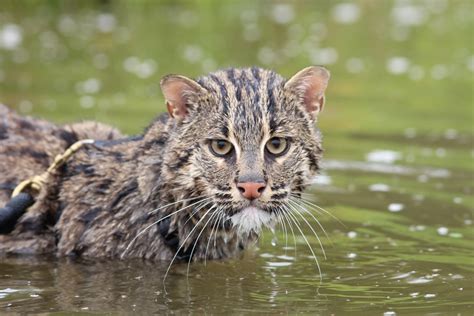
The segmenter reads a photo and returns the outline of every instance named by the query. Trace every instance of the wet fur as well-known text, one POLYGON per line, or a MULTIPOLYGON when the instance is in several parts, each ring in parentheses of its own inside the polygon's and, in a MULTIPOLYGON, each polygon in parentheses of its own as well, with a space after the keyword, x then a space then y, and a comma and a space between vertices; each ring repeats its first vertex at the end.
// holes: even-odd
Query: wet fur
POLYGON ((269 188, 262 197, 259 207, 276 218, 278 210, 291 194, 301 192, 310 178, 316 174, 321 154, 321 137, 314 125, 314 118, 305 110, 296 94, 284 89, 285 79, 274 72, 257 68, 239 69, 232 68, 202 77, 196 81, 209 93, 197 96, 188 106, 191 114, 180 122, 163 113, 140 136, 127 138, 111 127, 96 123, 88 122, 64 126, 57 126, 45 121, 20 116, 0 105, 0 206, 5 203, 17 183, 46 169, 56 154, 61 153, 77 139, 92 138, 100 141, 84 147, 62 168, 53 176, 35 203, 20 220, 10 235, 0 235, 0 253, 53 253, 60 256, 142 258, 158 260, 171 260, 175 255, 160 233, 160 225, 155 223, 168 215, 167 233, 177 235, 185 251, 193 247, 193 259, 215 259, 233 257, 256 240, 258 231, 242 233, 231 222, 230 217, 249 205, 240 198, 234 183, 239 174, 254 168, 263 174, 269 188), (262 140, 270 135, 283 135, 291 139, 292 145, 287 155, 273 162, 260 155, 262 140), (240 147, 240 159, 227 162, 210 154, 206 143, 209 138, 232 138, 240 147), (176 211, 198 201, 201 195, 211 196, 209 205, 199 204, 172 215, 176 211), (223 217, 208 217, 218 210, 222 211, 223 217), (162 207, 180 200, 184 202, 162 207))

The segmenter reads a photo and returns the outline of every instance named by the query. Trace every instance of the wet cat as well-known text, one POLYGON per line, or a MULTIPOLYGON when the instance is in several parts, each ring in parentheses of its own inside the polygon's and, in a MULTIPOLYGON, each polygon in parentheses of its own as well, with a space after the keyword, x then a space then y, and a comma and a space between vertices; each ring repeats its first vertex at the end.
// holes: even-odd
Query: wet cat
POLYGON ((89 123, 57 126, 47 122, 18 116, 4 107, 0 107, 0 205, 5 204, 14 187, 22 180, 44 171, 56 155, 79 139, 94 138, 96 142, 84 146, 63 166, 51 175, 36 201, 20 219, 11 233, 0 236, 0 253, 53 253, 59 256, 141 258, 161 260, 190 260, 227 258, 235 256, 256 240, 263 226, 272 227, 277 221, 293 219, 295 215, 291 200, 298 197, 318 170, 321 157, 321 136, 315 124, 324 104, 324 95, 330 73, 322 67, 312 66, 302 70, 287 80, 272 71, 256 68, 222 70, 194 80, 178 75, 168 75, 160 82, 169 112, 160 116, 139 136, 127 138, 111 127, 89 123))

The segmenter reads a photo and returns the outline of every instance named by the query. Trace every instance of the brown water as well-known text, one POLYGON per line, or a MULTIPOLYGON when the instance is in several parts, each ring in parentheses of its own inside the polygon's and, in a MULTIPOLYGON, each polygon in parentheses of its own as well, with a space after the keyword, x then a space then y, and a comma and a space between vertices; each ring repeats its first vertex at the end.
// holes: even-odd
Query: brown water
POLYGON ((327 232, 328 238, 310 215, 305 218, 318 234, 324 247, 326 259, 316 236, 302 218, 298 218, 303 237, 296 225, 280 227, 274 234, 266 232, 258 246, 240 258, 222 262, 193 263, 173 265, 167 278, 163 279, 168 264, 137 261, 84 261, 39 257, 0 258, 0 314, 14 313, 207 314, 279 314, 472 315, 473 311, 473 160, 473 5, 471 1, 434 1, 360 1, 347 5, 337 1, 260 3, 246 2, 150 2, 140 5, 123 2, 81 3, 51 1, 46 4, 24 5, 15 1, 3 1, 0 10, 0 101, 25 114, 40 116, 61 122, 89 118, 110 122, 131 133, 138 133, 164 106, 158 83, 163 74, 175 72, 192 76, 223 67, 255 64, 275 69, 287 76, 310 64, 324 64, 333 72, 327 105, 321 117, 326 152, 322 174, 304 197, 308 207, 327 232), (322 272, 321 279, 309 245, 317 255, 322 272), (315 203, 337 217, 339 221, 309 203, 315 203))

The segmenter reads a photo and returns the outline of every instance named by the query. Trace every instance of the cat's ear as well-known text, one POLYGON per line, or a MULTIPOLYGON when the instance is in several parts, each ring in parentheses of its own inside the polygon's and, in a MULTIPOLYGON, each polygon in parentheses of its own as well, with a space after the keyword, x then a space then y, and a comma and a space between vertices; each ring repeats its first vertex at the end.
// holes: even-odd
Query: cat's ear
POLYGON ((325 99, 324 93, 327 87, 330 76, 330 72, 323 67, 317 66, 311 66, 306 68, 305 68, 297 73, 286 82, 285 89, 297 95, 297 96, 305 107, 306 110, 310 113, 313 118, 316 118, 317 114, 322 111, 325 99))
POLYGON ((186 77, 178 75, 168 75, 163 77, 160 83, 167 107, 170 116, 180 120, 184 119, 189 114, 190 107, 197 98, 197 97, 205 92, 204 88, 195 81, 186 77))

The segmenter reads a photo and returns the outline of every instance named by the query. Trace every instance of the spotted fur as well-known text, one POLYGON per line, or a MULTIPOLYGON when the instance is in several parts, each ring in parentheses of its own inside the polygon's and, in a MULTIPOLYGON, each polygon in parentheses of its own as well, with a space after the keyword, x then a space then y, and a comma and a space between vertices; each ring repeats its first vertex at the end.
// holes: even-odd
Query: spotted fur
POLYGON ((61 256, 141 258, 163 260, 180 259, 183 254, 194 259, 217 259, 235 256, 255 241, 262 226, 272 226, 290 194, 300 193, 318 170, 321 157, 321 136, 315 125, 317 112, 322 108, 323 98, 319 81, 321 68, 311 68, 288 81, 274 72, 254 67, 245 69, 228 68, 194 80, 178 76, 164 77, 162 85, 171 115, 162 114, 138 137, 122 138, 116 130, 102 126, 94 129, 91 123, 61 127, 46 122, 18 116, 0 106, 0 203, 4 203, 17 182, 47 169, 53 157, 79 138, 91 137, 99 140, 94 144, 85 146, 62 168, 54 175, 33 206, 20 220, 10 235, 0 236, 0 253, 40 253, 51 252, 61 256), (267 185, 259 200, 249 201, 240 195, 236 182, 261 178, 267 185), (265 143, 272 137, 283 137, 291 143, 285 155, 275 158, 265 154, 265 143), (234 146, 235 155, 225 158, 216 156, 208 149, 211 139, 225 139, 234 146), (172 107, 181 100, 181 108, 172 107))

